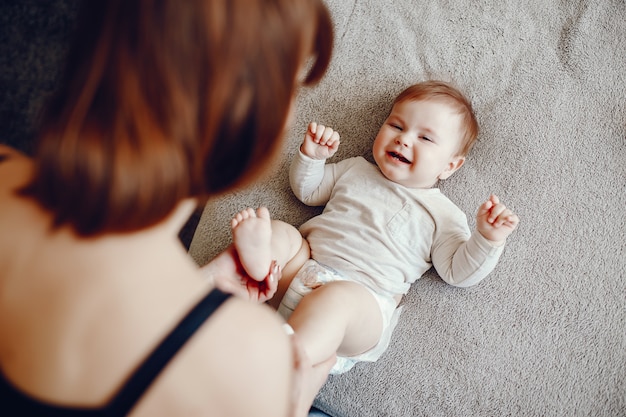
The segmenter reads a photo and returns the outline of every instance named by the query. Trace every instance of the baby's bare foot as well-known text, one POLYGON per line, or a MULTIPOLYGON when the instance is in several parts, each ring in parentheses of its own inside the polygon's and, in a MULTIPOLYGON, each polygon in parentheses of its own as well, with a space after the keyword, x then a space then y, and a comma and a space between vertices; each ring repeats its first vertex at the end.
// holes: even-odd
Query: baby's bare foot
POLYGON ((271 242, 272 232, 270 215, 268 209, 264 207, 260 207, 256 211, 252 208, 248 208, 236 214, 231 222, 233 237, 233 242, 241 262, 248 275, 258 281, 262 281, 268 274, 272 259, 271 248, 271 242))

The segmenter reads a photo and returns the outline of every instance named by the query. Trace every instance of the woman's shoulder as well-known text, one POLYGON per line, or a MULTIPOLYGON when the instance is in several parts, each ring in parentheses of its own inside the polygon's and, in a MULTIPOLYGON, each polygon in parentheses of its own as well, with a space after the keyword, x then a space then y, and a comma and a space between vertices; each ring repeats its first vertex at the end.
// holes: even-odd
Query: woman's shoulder
POLYGON ((19 151, 4 144, 0 144, 0 192, 11 188, 15 188, 25 183, 30 176, 32 172, 33 163, 31 159, 19 151))
POLYGON ((8 145, 1 143, 0 144, 0 158, 5 159, 6 159, 12 156, 14 157, 17 156, 24 157, 24 154, 18 150, 8 145))
POLYGON ((9 244, 9 248, 13 245, 15 237, 23 234, 25 230, 34 227, 37 223, 33 217, 34 215, 41 216, 37 210, 33 210, 33 203, 19 196, 17 191, 27 183, 32 174, 33 164, 31 159, 18 151, 5 145, 0 145, 0 230, 4 230, 0 237, 0 255, 8 250, 3 244, 9 244), (6 240, 1 238, 6 236, 6 240))
POLYGON ((290 392, 292 365, 291 347, 287 336, 283 331, 277 314, 264 305, 259 305, 231 296, 197 332, 175 359, 167 372, 168 376, 157 382, 151 391, 151 396, 155 401, 145 402, 139 415, 152 415, 163 407, 161 403, 163 398, 169 398, 177 403, 171 405, 178 415, 192 415, 199 414, 239 416, 287 416, 286 393, 290 392))
MULTIPOLYGON (((32 159, 19 151, 13 148, 0 144, 0 220, 11 218, 18 215, 21 219, 36 212, 39 216, 41 214, 36 210, 31 210, 35 207, 33 201, 26 199, 19 194, 19 190, 27 185, 33 174, 34 168, 34 163, 32 159)), ((15 219, 10 219, 13 223, 15 219)))
MULTIPOLYGON (((291 347, 289 338, 282 328, 282 321, 276 312, 263 304, 254 304, 231 296, 231 303, 224 308, 222 317, 217 316, 214 330, 220 334, 220 338, 208 337, 204 342, 213 347, 219 369, 215 374, 224 372, 221 383, 210 375, 209 379, 223 387, 229 387, 230 398, 219 398, 228 412, 219 413, 215 415, 258 415, 279 416, 286 415, 287 406, 286 399, 291 391, 293 364, 291 347), (233 400, 239 404, 234 408, 233 400), (223 340, 223 343, 216 343, 216 340, 223 340)), ((202 349, 197 353, 202 354, 202 349)))

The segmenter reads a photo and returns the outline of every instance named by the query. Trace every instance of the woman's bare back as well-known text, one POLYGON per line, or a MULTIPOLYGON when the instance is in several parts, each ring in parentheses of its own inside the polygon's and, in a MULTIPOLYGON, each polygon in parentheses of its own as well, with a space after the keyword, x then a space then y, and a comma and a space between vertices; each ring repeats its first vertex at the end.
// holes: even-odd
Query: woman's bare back
MULTIPOLYGON (((85 239, 77 237, 67 228, 51 231, 51 217, 32 201, 15 195, 15 191, 28 180, 32 167, 29 159, 5 147, 0 147, 0 155, 8 155, 0 165, 0 323, 0 368, 7 379, 25 393, 38 399, 64 405, 93 407, 105 404, 139 364, 188 311, 210 288, 176 238, 177 232, 193 209, 193 204, 183 204, 164 223, 137 233, 85 239)), ((285 415, 286 404, 273 404, 274 392, 288 392, 290 348, 273 315, 253 305, 234 299, 225 303, 172 361, 139 403, 134 415, 178 415, 223 410, 215 415, 252 415, 262 403, 276 415, 285 415), (242 380, 263 381, 245 396, 255 396, 254 401, 224 402, 224 394, 230 387, 241 392, 242 380), (251 344, 260 350, 258 357, 249 353, 251 344), (256 410, 246 410, 246 404, 256 404, 256 410)))

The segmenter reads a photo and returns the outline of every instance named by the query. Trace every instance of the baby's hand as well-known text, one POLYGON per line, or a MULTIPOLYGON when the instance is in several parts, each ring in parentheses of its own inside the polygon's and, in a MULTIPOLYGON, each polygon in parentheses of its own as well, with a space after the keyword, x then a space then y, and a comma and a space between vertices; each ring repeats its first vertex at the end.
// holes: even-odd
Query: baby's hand
POLYGON ((319 125, 315 122, 311 122, 309 125, 300 149, 303 154, 313 159, 326 159, 332 157, 336 152, 340 143, 340 137, 338 133, 331 128, 319 125))
POLYGON ((491 195, 489 199, 480 206, 477 215, 477 229, 481 234, 484 237, 497 245, 501 245, 517 226, 519 222, 519 218, 513 212, 500 202, 498 196, 491 195))

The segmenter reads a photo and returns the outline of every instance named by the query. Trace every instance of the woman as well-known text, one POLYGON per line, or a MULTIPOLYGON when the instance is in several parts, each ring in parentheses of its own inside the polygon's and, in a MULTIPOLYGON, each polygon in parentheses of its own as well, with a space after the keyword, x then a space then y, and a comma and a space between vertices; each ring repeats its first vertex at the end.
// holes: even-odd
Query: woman
MULTIPOLYGON (((276 316, 265 307, 230 297, 211 287, 178 242, 177 233, 199 202, 240 185, 259 174, 279 149, 303 66, 311 65, 304 84, 314 83, 323 75, 330 60, 333 28, 327 11, 320 0, 160 0, 88 0, 80 12, 76 37, 61 84, 43 115, 36 155, 32 160, 4 146, 0 152, 0 403, 17 415, 248 416, 304 415, 321 380, 303 387, 292 363, 306 361, 295 353, 276 316)), ((206 269, 220 280, 246 280, 238 272, 235 253, 227 251, 206 269)))

